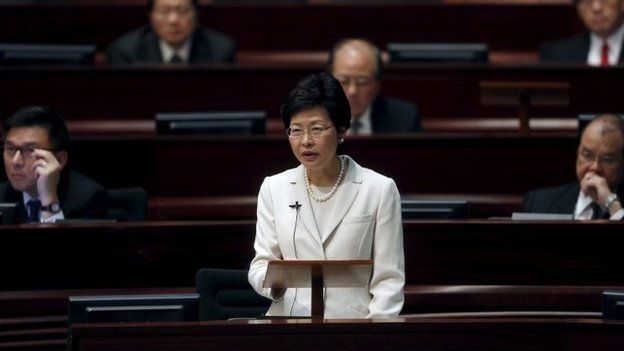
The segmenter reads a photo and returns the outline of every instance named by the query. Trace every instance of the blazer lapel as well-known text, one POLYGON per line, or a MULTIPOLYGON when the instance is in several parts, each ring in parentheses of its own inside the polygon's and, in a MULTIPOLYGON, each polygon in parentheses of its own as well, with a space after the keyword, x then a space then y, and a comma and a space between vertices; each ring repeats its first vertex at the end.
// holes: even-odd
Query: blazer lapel
POLYGON ((289 192, 289 198, 291 205, 298 201, 301 206, 299 210, 299 218, 308 231, 320 245, 321 243, 320 234, 317 227, 312 210, 312 208, 303 177, 303 165, 301 165, 290 172, 290 184, 293 188, 291 192, 289 192))
POLYGON ((385 131, 383 117, 385 114, 386 105, 384 100, 381 96, 377 96, 372 105, 371 112, 371 128, 373 132, 381 132, 385 131))
POLYGON ((161 54, 158 37, 150 30, 143 39, 142 45, 143 47, 141 51, 143 56, 143 61, 149 63, 163 63, 163 59, 161 54))
POLYGON ((335 205, 329 219, 328 225, 326 229, 323 233, 322 240, 323 243, 329 238, 336 228, 342 221, 351 207, 359 191, 362 180, 362 168, 348 156, 343 156, 347 165, 347 173, 343 182, 340 186, 339 190, 336 194, 335 205))
POLYGON ((553 213, 570 213, 574 215, 575 209, 576 204, 579 196, 580 188, 578 182, 574 182, 565 190, 553 205, 553 213))
POLYGON ((573 62, 586 63, 587 59, 591 45, 590 34, 589 32, 584 32, 579 38, 579 43, 578 47, 583 50, 576 50, 569 52, 569 56, 573 57, 573 62))

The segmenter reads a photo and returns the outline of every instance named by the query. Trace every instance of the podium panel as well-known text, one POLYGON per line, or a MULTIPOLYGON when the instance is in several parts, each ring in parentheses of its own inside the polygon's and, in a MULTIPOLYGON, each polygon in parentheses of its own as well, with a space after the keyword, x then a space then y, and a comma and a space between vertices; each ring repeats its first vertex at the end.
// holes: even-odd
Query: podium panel
POLYGON ((311 288, 312 276, 322 276, 324 282, 323 287, 357 287, 366 286, 371 274, 373 260, 299 260, 293 261, 281 260, 279 261, 270 261, 263 287, 268 289, 272 286, 279 286, 297 288, 311 288))

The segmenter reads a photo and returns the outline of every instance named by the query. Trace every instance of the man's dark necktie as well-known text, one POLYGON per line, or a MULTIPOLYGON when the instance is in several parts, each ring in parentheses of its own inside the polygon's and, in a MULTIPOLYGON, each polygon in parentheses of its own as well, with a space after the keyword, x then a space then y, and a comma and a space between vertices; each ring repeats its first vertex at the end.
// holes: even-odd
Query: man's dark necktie
POLYGON ((600 206, 596 203, 592 203, 592 205, 591 205, 593 210, 592 219, 600 219, 604 218, 605 213, 600 206))
POLYGON ((28 223, 32 223, 39 222, 41 203, 39 200, 30 200, 27 202, 28 210, 28 223))
POLYGON ((172 56, 169 62, 171 64, 182 64, 183 62, 182 58, 178 55, 176 54, 172 56))

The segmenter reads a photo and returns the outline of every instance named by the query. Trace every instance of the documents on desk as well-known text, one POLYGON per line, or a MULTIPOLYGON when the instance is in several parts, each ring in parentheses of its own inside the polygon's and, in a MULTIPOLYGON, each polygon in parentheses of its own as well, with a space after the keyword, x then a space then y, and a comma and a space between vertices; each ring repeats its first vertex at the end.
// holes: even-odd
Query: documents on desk
POLYGON ((513 220, 538 220, 536 221, 543 220, 572 220, 574 219, 572 214, 560 214, 538 213, 514 212, 511 218, 513 220))

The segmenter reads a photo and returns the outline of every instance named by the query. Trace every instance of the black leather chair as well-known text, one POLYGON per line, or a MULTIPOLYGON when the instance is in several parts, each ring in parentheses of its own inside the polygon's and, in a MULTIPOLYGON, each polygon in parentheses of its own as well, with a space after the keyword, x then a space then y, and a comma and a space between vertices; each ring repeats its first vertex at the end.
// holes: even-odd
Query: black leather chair
POLYGON ((255 292, 247 280, 247 270, 216 269, 204 268, 199 271, 196 275, 196 280, 197 292, 200 296, 199 311, 199 320, 226 320, 232 318, 255 318, 264 314, 270 305, 271 301, 255 292))
POLYGON ((116 188, 108 190, 109 200, 109 206, 107 212, 107 219, 113 219, 120 222, 129 221, 144 221, 147 217, 147 193, 142 187, 130 187, 128 188, 116 188))

